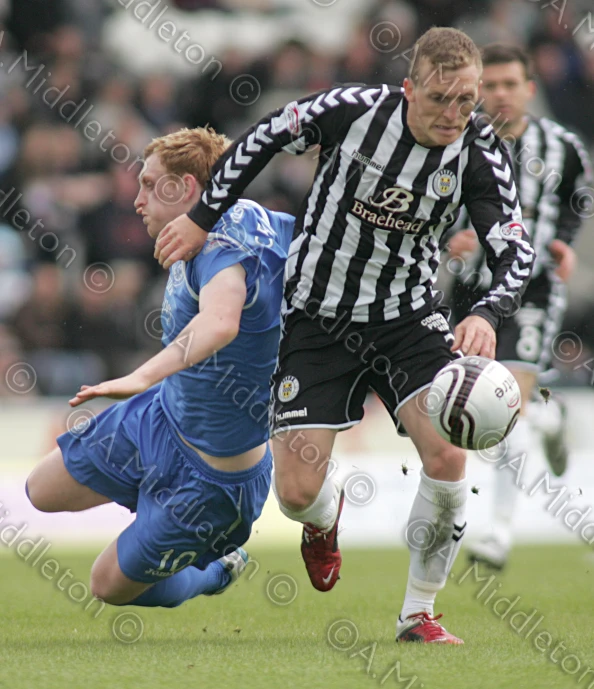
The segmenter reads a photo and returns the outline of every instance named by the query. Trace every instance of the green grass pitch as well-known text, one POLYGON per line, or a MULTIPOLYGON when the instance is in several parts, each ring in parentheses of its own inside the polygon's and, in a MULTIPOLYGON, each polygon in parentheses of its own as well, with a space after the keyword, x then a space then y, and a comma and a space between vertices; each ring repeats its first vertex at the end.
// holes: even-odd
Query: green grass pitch
MULTIPOLYGON (((0 560, 0 687, 8 689, 134 689, 142 687, 268 689, 374 689, 378 687, 441 689, 554 689, 594 687, 594 636, 591 619, 593 594, 594 560, 590 551, 581 545, 516 547, 509 570, 493 579, 476 580, 477 571, 469 571, 462 552, 449 584, 439 597, 435 612, 444 612, 443 625, 466 641, 462 648, 394 644, 395 623, 406 581, 409 554, 403 550, 345 550, 342 577, 333 591, 323 595, 310 587, 296 545, 295 549, 261 550, 250 553, 259 564, 250 566, 243 578, 222 596, 197 598, 174 610, 128 607, 85 608, 87 601, 77 603, 36 568, 6 548, 0 560)), ((55 556, 61 572, 72 571, 72 581, 87 582, 93 555, 63 551, 55 556)), ((71 589, 74 598, 83 598, 84 587, 71 589)), ((479 567, 478 577, 487 571, 479 567)))

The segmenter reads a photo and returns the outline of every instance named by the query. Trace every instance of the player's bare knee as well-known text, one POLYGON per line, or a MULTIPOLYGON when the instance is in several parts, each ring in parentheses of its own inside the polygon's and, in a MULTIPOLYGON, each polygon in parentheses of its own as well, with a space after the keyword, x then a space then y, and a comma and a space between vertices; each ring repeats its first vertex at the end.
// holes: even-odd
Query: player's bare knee
POLYGON ((102 582, 91 579, 91 585, 90 587, 92 595, 107 604, 116 606, 121 605, 126 605, 130 600, 122 600, 120 595, 117 594, 102 582))
POLYGON ((459 481, 464 475, 466 460, 466 452, 462 449, 449 444, 443 444, 429 456, 423 458, 424 471, 428 477, 435 480, 452 481, 459 481))
POLYGON ((124 601, 120 592, 119 594, 109 576, 102 567, 98 567, 94 565, 91 571, 90 589, 93 596, 100 599, 106 603, 112 605, 122 605, 128 603, 128 597, 124 601))
POLYGON ((286 508, 292 511, 298 512, 303 510, 310 506, 315 500, 319 492, 319 486, 317 489, 306 484, 296 481, 292 482, 285 482, 280 485, 277 484, 276 493, 281 504, 286 508))
POLYGON ((92 575, 91 573, 90 587, 91 593, 94 597, 102 600, 106 603, 111 604, 110 597, 111 592, 108 586, 106 586, 104 581, 102 581, 100 577, 92 575))
POLYGON ((32 505, 38 510, 44 512, 52 512, 57 511, 49 499, 42 483, 36 475, 36 471, 33 471, 26 480, 25 486, 25 490, 27 497, 32 505))

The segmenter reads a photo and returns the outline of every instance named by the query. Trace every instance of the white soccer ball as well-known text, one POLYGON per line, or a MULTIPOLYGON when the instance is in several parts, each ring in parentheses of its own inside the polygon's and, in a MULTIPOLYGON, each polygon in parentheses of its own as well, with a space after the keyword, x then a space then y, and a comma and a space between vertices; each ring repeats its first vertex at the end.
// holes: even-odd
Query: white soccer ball
POLYGON ((517 381, 508 369, 498 362, 485 357, 469 356, 455 360, 441 369, 434 379, 427 396, 427 409, 433 425, 441 436, 455 446, 472 450, 481 450, 490 448, 503 440, 511 431, 515 425, 519 416, 521 404, 520 390, 517 381))

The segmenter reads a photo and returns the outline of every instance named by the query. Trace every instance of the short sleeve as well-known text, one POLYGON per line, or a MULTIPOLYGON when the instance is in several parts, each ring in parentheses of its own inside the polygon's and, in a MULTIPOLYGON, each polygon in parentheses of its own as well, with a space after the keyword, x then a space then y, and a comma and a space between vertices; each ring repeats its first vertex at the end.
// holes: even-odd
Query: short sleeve
POLYGON ((227 239, 220 238, 212 234, 202 251, 194 260, 191 275, 191 286, 198 292, 218 273, 236 264, 241 264, 246 272, 246 283, 249 291, 257 279, 257 258, 246 248, 241 248, 235 245, 227 239))

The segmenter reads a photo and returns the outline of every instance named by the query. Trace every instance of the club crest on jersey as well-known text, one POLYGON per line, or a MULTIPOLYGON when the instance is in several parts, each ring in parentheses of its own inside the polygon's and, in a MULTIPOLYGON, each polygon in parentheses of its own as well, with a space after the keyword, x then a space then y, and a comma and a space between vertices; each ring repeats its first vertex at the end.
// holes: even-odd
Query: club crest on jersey
POLYGON ((501 226, 500 232, 502 237, 506 239, 521 239, 523 234, 523 227, 521 223, 515 222, 509 222, 501 226))
POLYGON ((183 260, 179 260, 172 265, 170 269, 170 278, 173 286, 177 286, 181 284, 184 280, 184 276, 185 264, 183 260))
POLYGON ((455 173, 448 169, 445 168, 438 171, 433 174, 432 186, 433 190, 438 196, 443 197, 451 195, 457 189, 457 177, 455 173))
POLYGON ((300 136, 302 129, 300 119, 300 115, 297 102, 294 101, 286 105, 284 112, 286 118, 288 131, 295 136, 300 136))
POLYGON ((281 380, 278 390, 278 397, 280 402, 285 403, 292 401, 297 395, 299 391, 299 381, 293 376, 287 376, 281 380))

